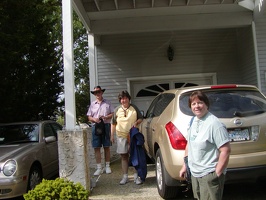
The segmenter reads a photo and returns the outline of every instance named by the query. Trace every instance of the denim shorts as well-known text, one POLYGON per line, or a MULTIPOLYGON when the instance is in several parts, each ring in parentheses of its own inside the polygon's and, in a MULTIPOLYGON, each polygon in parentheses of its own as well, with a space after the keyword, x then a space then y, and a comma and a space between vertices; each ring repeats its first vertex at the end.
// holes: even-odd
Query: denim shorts
POLYGON ((111 146, 110 135, 110 126, 112 126, 108 123, 106 123, 105 126, 105 134, 101 135, 96 135, 95 132, 95 126, 92 126, 92 147, 94 148, 105 147, 109 147, 111 146))

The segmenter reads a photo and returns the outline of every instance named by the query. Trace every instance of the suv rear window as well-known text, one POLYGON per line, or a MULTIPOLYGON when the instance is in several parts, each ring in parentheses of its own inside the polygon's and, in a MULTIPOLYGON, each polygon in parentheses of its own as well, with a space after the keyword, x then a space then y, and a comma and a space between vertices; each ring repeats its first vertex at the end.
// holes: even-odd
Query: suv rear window
MULTIPOLYGON (((231 90, 209 90, 204 92, 208 97, 210 102, 210 106, 209 111, 213 114, 219 118, 245 117, 257 115, 266 112, 266 100, 264 96, 258 91, 252 90, 235 90, 229 89, 231 90)), ((180 109, 184 114, 192 116, 193 114, 191 110, 188 106, 188 100, 191 92, 183 94, 180 98, 180 109)))

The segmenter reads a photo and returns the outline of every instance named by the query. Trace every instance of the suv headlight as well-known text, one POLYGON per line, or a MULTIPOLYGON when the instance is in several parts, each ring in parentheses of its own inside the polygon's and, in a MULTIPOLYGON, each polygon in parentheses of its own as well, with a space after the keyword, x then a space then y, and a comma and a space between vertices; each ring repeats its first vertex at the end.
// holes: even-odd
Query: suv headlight
POLYGON ((2 169, 4 175, 9 176, 13 175, 16 171, 17 167, 17 165, 16 161, 12 160, 10 160, 6 162, 3 167, 3 171, 2 169))

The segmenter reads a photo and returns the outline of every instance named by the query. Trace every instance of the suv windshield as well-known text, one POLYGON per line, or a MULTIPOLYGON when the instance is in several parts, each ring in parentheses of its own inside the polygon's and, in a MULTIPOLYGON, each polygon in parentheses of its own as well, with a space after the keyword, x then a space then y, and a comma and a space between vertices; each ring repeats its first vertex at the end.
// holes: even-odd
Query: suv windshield
MULTIPOLYGON (((210 106, 209 111, 213 114, 219 118, 245 117, 257 115, 266 112, 266 100, 264 96, 260 92, 253 90, 235 90, 229 89, 231 90, 207 90, 203 92, 208 96, 210 102, 210 106)), ((185 93, 180 96, 180 109, 184 114, 192 116, 193 114, 188 105, 188 100, 191 93, 185 93)))

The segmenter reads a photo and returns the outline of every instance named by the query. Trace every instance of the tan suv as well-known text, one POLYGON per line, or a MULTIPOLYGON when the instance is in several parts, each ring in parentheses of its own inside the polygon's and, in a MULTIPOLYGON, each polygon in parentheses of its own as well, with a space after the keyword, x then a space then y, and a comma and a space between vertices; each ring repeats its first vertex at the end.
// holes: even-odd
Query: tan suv
POLYGON ((214 86, 199 86, 176 89, 165 91, 157 96, 152 102, 147 111, 145 118, 140 126, 140 130, 143 134, 145 138, 145 148, 148 155, 155 161, 156 167, 157 188, 161 197, 166 199, 175 197, 185 183, 179 176, 179 171, 183 163, 184 150, 187 143, 186 139, 187 130, 190 121, 193 114, 188 106, 188 100, 191 93, 196 90, 203 90, 208 97, 210 102, 209 111, 215 115, 226 125, 231 141, 231 154, 226 179, 226 183, 237 181, 255 181, 259 178, 266 177, 266 98, 255 86, 247 85, 216 85, 214 86))

